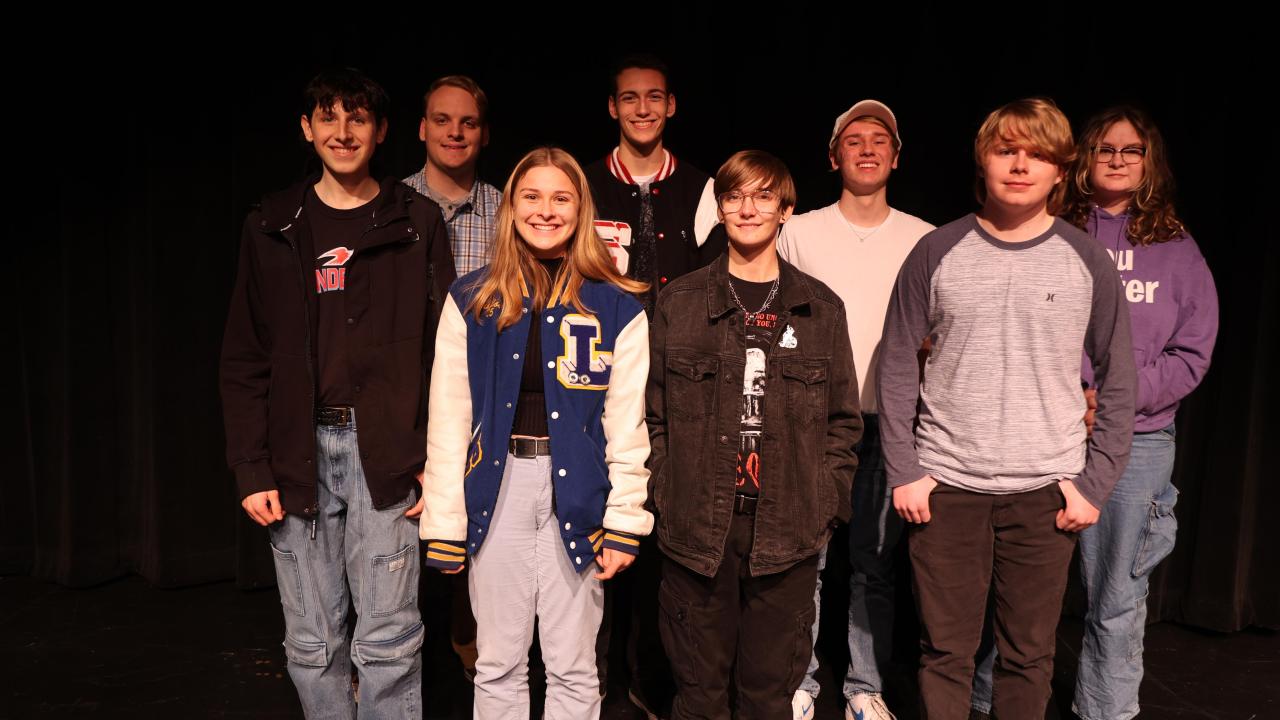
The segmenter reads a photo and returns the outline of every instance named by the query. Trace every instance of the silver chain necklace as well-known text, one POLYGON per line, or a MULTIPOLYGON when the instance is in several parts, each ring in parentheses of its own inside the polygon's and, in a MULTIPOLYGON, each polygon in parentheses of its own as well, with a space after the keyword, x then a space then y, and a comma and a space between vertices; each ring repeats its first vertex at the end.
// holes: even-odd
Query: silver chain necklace
POLYGON ((877 233, 888 221, 888 216, 879 224, 863 235, 852 222, 841 212, 839 214, 854 235, 861 241, 865 241, 869 238, 877 233))
POLYGON ((731 275, 728 280, 728 285, 732 298, 737 306, 744 312, 744 322, 748 323, 755 317, 760 315, 769 308, 777 293, 779 286, 780 274, 774 280, 767 296, 763 304, 758 311, 752 312, 747 309, 736 292, 731 275))

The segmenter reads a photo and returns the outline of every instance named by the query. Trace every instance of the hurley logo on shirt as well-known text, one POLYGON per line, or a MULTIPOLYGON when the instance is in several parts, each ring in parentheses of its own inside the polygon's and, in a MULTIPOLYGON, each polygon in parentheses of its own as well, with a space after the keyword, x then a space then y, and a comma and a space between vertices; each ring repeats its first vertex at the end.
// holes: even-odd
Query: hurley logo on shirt
POLYGON ((317 257, 317 262, 328 260, 316 268, 316 289, 318 294, 334 291, 340 291, 345 289, 345 281, 346 263, 354 256, 354 251, 345 247, 339 246, 323 253, 317 257))

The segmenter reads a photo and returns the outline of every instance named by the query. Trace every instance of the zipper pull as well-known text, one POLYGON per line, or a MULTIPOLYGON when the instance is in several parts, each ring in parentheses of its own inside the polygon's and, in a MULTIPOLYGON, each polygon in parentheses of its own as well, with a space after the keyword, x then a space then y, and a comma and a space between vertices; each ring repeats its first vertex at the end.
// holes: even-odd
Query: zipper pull
POLYGON ((314 541, 316 536, 316 531, 317 521, 313 518, 311 522, 310 540, 314 541))

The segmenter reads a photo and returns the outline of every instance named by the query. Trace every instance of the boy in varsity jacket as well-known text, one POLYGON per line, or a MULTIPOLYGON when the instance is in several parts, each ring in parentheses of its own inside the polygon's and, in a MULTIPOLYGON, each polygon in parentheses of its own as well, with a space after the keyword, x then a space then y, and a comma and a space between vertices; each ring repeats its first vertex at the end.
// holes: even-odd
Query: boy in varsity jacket
POLYGON ((633 55, 621 61, 612 74, 613 91, 608 100, 609 113, 620 126, 619 144, 605 157, 585 167, 599 216, 594 226, 624 275, 650 284, 650 289, 643 297, 645 308, 650 314, 659 291, 671 281, 715 259, 726 247, 723 232, 712 233, 717 224, 711 177, 686 161, 679 160, 664 146, 663 137, 667 120, 676 113, 676 96, 669 90, 667 66, 655 57, 633 55))

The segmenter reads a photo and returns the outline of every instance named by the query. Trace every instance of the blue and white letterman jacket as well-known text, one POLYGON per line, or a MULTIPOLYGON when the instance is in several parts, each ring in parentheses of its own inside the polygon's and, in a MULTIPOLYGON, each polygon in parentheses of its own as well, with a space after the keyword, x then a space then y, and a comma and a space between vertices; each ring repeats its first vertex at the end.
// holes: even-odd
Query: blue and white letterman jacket
MULTIPOLYGON (((643 506, 647 498, 649 441, 644 416, 644 398, 649 366, 648 321, 640 303, 612 284, 585 280, 579 293, 589 312, 566 306, 553 297, 539 320, 556 515, 562 540, 571 562, 581 571, 591 566, 597 552, 606 547, 636 555, 639 537, 652 531, 653 517, 643 506)), ((529 297, 525 298, 522 319, 502 332, 497 331, 498 312, 478 318, 466 310, 486 270, 482 268, 457 280, 450 289, 439 324, 432 375, 424 488, 425 506, 420 525, 420 537, 427 542, 426 565, 453 570, 478 551, 489 530, 506 461, 531 317, 529 297)))

